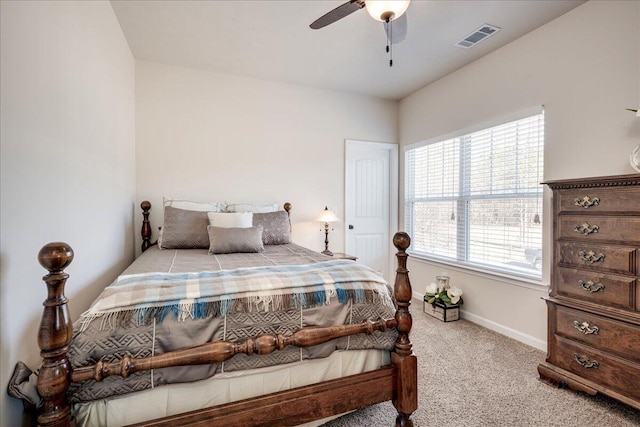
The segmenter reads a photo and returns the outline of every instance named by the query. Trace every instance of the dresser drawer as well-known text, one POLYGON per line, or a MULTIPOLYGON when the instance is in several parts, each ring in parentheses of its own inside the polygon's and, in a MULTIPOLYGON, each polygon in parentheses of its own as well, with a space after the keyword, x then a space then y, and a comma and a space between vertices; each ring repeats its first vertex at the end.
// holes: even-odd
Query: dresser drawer
POLYGON ((592 381, 610 388, 634 399, 640 399, 640 364, 635 363, 603 352, 596 349, 559 336, 554 337, 556 349, 554 365, 592 381))
POLYGON ((590 242, 573 242, 559 241, 557 244, 557 261, 558 265, 573 266, 607 272, 635 275, 637 270, 637 251, 636 247, 617 245, 591 244, 590 242))
POLYGON ((603 241, 615 243, 622 243, 628 245, 633 244, 640 245, 640 217, 584 216, 576 215, 559 216, 557 220, 557 227, 558 237, 562 239, 580 239, 586 241, 603 241))
POLYGON ((640 327, 582 311, 557 306, 556 317, 556 334, 585 343, 591 347, 615 354, 625 359, 640 363, 640 327))
POLYGON ((640 187, 613 187, 609 188, 593 188, 558 190, 554 196, 558 198, 556 205, 559 213, 569 213, 573 212, 582 213, 618 213, 623 214, 640 213, 640 187))
POLYGON ((633 299, 633 294, 636 284, 637 279, 634 277, 627 277, 600 273, 583 270, 564 268, 555 268, 554 290, 556 294, 562 295, 587 301, 605 306, 615 306, 626 309, 634 309, 633 299))

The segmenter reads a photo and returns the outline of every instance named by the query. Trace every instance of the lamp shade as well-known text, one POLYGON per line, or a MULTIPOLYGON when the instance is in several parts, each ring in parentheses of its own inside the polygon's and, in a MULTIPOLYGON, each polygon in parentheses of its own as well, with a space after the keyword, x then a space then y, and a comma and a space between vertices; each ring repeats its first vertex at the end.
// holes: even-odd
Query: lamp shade
POLYGON ((328 207, 324 207, 326 208, 316 217, 316 221, 321 222, 328 223, 333 222, 337 222, 340 220, 339 219, 332 210, 329 210, 328 207))
POLYGON ((398 18, 405 13, 411 0, 365 0, 366 9, 371 16, 375 19, 382 22, 390 21, 398 18))

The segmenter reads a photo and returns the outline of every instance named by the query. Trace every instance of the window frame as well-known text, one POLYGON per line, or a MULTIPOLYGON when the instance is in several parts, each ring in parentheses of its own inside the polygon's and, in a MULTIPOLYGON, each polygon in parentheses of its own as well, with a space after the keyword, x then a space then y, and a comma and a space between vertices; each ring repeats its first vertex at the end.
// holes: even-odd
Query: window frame
MULTIPOLYGON (((541 268, 538 274, 529 274, 525 271, 495 267, 489 264, 469 260, 469 254, 470 236, 468 214, 470 210, 468 205, 470 201, 485 198, 484 196, 471 195, 464 191, 464 185, 460 185, 455 197, 443 197, 442 200, 455 200, 459 204, 466 204, 465 209, 456 212, 467 214, 467 219, 463 221, 458 221, 456 234, 459 238, 461 234, 460 227, 467 228, 462 233, 466 238, 462 247, 465 252, 463 260, 460 256, 460 245, 457 245, 455 258, 413 250, 412 246, 407 250, 413 257, 453 268, 487 277, 496 277, 503 281, 513 282, 514 281, 521 282, 527 285, 543 285, 544 272, 541 268)), ((408 145, 404 147, 403 166, 404 173, 403 182, 405 188, 403 192, 403 203, 405 228, 410 234, 414 232, 413 207, 409 213, 409 205, 420 200, 418 196, 410 200, 407 196, 407 185, 414 176, 409 177, 409 168, 407 164, 407 152, 426 146, 451 140, 534 116, 541 115, 543 122, 541 131, 542 135, 539 145, 542 149, 539 160, 544 164, 545 129, 546 125, 543 105, 525 110, 487 122, 482 123, 444 135, 408 145)), ((542 213, 545 212, 545 198, 542 183, 544 171, 544 165, 540 177, 540 190, 535 193, 518 193, 502 195, 506 198, 536 198, 540 206, 540 235, 541 249, 544 249, 545 236, 545 226, 542 213)), ((458 180, 462 181, 469 178, 460 173, 458 180)), ((462 157, 462 143, 457 152, 462 157)), ((461 159, 458 169, 462 171, 463 167, 461 159)), ((501 196, 490 198, 496 200, 501 196)))

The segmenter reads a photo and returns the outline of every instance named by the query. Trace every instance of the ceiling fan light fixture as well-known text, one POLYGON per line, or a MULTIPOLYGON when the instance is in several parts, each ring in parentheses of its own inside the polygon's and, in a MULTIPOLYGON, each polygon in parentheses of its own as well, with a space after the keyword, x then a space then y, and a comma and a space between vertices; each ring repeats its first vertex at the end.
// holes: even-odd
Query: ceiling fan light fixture
POLYGON ((388 22, 398 18, 405 13, 410 3, 410 0, 365 0, 366 9, 370 16, 376 20, 383 22, 388 22))

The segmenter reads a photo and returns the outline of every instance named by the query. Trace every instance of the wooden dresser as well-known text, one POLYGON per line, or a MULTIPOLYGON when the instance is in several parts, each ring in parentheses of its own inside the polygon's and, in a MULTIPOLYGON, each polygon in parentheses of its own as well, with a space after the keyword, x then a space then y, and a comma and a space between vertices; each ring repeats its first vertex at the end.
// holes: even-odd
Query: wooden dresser
POLYGON ((562 382, 572 389, 594 394, 601 392, 640 410, 640 174, 546 182, 553 192, 553 248, 550 295, 545 298, 548 308, 548 352, 546 361, 538 366, 541 380, 557 386, 562 382))

